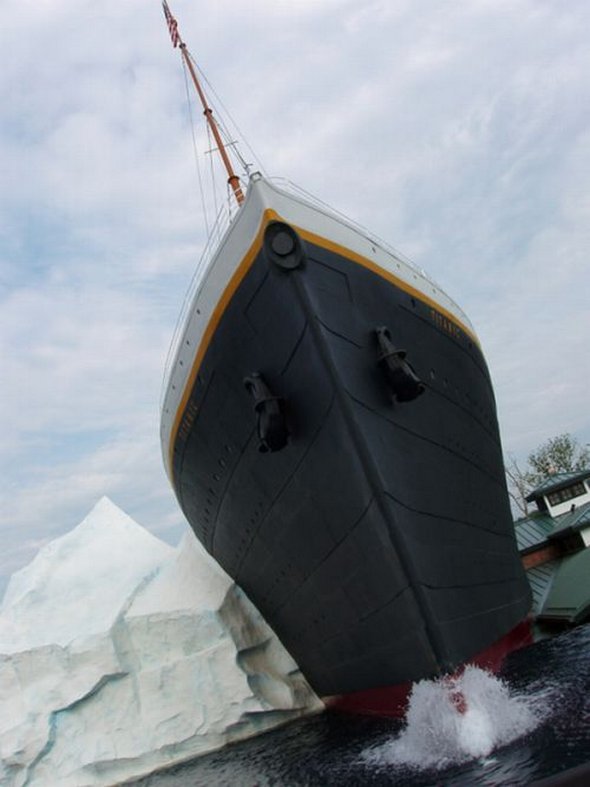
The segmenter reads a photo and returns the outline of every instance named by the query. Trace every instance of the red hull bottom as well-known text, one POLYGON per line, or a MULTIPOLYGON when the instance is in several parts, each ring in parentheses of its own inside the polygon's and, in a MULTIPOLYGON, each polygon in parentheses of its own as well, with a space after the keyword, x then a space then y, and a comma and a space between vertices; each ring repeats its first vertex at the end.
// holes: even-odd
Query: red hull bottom
MULTIPOLYGON (((329 709, 350 713, 396 717, 401 717, 405 714, 409 693, 412 686, 411 681, 405 683, 360 691, 347 694, 322 698, 329 709)), ((476 666, 494 673, 498 672, 508 654, 533 643, 531 620, 525 619, 502 638, 466 662, 468 664, 476 666)), ((459 667, 457 674, 461 671, 459 667)))

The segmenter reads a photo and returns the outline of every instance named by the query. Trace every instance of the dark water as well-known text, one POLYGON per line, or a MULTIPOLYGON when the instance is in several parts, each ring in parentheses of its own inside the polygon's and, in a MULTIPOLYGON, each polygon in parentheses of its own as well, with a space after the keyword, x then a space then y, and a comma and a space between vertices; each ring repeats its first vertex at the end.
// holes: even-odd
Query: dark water
POLYGON ((225 785, 239 787, 282 785, 297 787, 375 785, 528 785, 590 785, 590 624, 555 638, 541 642, 513 654, 508 659, 501 676, 510 686, 511 691, 526 697, 547 693, 541 721, 535 729, 483 758, 441 768, 422 769, 367 760, 366 754, 387 744, 399 735, 403 725, 395 721, 325 713, 292 724, 133 783, 137 787, 206 786, 225 785))

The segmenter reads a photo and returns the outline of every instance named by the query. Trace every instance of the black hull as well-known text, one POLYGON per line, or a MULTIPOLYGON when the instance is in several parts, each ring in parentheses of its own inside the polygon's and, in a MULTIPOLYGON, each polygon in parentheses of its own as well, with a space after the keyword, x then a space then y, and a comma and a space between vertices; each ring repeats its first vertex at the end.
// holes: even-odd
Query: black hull
POLYGON ((262 247, 224 310, 202 360, 176 434, 172 458, 173 482, 181 507, 199 539, 233 579, 240 584, 287 647, 319 695, 337 695, 448 672, 507 633, 530 609, 530 593, 515 545, 505 481, 493 392, 486 365, 475 339, 407 285, 399 285, 327 244, 302 241, 303 258, 286 271, 262 247), (281 397, 290 442, 280 451, 260 453, 255 411, 243 378, 260 371, 274 395, 281 397), (423 394, 409 402, 395 402, 379 365, 375 329, 387 325, 394 344, 407 350, 407 358, 427 388, 423 394))

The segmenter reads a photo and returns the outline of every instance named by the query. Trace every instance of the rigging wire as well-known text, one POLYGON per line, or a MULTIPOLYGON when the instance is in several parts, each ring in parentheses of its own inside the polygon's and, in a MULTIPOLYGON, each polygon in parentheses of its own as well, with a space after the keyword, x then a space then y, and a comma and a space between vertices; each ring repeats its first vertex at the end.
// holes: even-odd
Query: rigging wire
POLYGON ((214 205, 214 215, 219 215, 219 208, 217 198, 217 186, 215 176, 215 169, 212 152, 214 148, 211 135, 211 131, 208 122, 206 126, 208 146, 210 170, 211 186, 214 205))
MULTIPOLYGON (((242 154, 236 141, 231 138, 230 130, 221 119, 222 113, 214 120, 210 100, 200 87, 196 74, 200 74, 201 78, 214 96, 250 153, 261 170, 262 169, 257 156, 222 101, 186 46, 181 40, 176 31, 176 22, 163 2, 164 11, 175 48, 179 42, 182 49, 183 74, 188 105, 194 156, 197 168, 200 195, 207 234, 209 235, 209 218, 201 174, 193 114, 188 85, 187 68, 190 73, 201 98, 207 118, 206 128, 210 154, 219 149, 230 176, 228 181, 239 204, 244 198, 243 192, 240 186, 240 178, 236 176, 228 156, 233 153, 233 157, 240 164, 246 177, 250 178, 252 163, 248 163, 242 154), (211 131, 216 138, 216 148, 211 143, 211 131), (174 30, 169 26, 174 23, 174 30)), ((215 215, 219 215, 218 195, 212 156, 210 169, 215 215)))
MULTIPOLYGON (((261 172, 266 175, 265 169, 260 158, 253 149, 246 137, 216 91, 204 72, 189 52, 189 56, 200 76, 209 89, 209 93, 214 96, 217 104, 223 112, 216 111, 218 122, 222 129, 227 142, 231 137, 224 123, 219 121, 219 118, 227 117, 237 133, 238 136, 254 160, 261 172)), ((234 152, 247 174, 249 174, 250 166, 245 160, 237 147, 234 152)))
MULTIPOLYGON (((209 213, 201 169, 200 158, 197 141, 192 101, 192 94, 190 90, 187 72, 188 68, 184 58, 182 58, 183 72, 191 129, 194 156, 198 175, 199 188, 207 239, 216 234, 218 242, 221 237, 221 231, 219 219, 220 211, 218 185, 216 175, 216 170, 213 154, 217 149, 211 135, 211 130, 209 124, 205 123, 208 149, 204 152, 210 155, 210 162, 209 171, 214 212, 214 216, 218 216, 211 227, 209 213)), ((231 149, 244 168, 245 172, 249 175, 249 166, 242 157, 235 142, 232 142, 227 128, 223 122, 219 120, 220 113, 216 111, 217 117, 216 121, 228 150, 231 149)), ((232 214, 232 201, 233 193, 228 182, 225 194, 222 201, 230 219, 232 214)), ((192 63, 198 68, 194 59, 187 50, 192 63)))
POLYGON ((232 201, 233 192, 231 188, 229 182, 226 186, 226 205, 228 216, 231 220, 232 211, 233 199, 232 201))
POLYGON ((189 87, 187 72, 187 68, 183 58, 182 61, 186 95, 191 128, 191 132, 193 145, 193 152, 197 170, 200 196, 205 225, 206 235, 208 238, 210 233, 207 206, 205 198, 198 151, 196 139, 195 126, 189 87))

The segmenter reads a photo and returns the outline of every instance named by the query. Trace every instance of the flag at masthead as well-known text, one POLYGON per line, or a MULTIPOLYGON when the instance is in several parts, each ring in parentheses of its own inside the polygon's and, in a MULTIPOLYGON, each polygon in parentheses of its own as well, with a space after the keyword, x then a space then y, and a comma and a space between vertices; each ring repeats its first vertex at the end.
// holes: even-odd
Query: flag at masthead
POLYGON ((181 42, 182 44, 178 31, 178 26, 176 20, 171 13, 166 0, 163 0, 162 4, 163 10, 170 34, 173 46, 176 48, 181 42))

